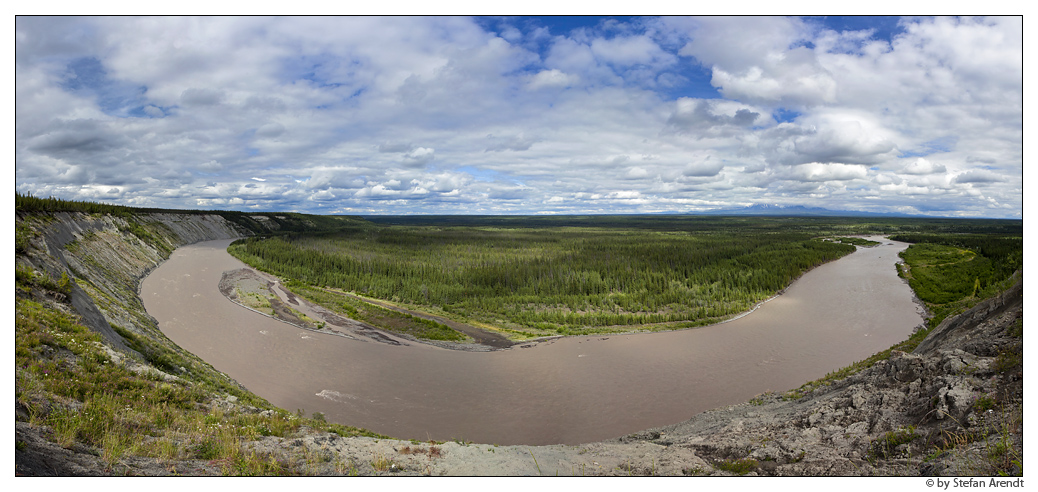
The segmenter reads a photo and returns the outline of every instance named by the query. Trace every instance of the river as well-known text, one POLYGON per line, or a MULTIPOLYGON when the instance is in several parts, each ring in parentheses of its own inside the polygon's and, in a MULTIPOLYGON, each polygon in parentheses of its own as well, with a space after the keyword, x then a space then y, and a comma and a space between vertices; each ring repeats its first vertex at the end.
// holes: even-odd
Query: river
POLYGON ((209 241, 179 248, 142 282, 141 293, 145 306, 166 336, 277 406, 291 411, 322 412, 328 420, 400 438, 443 441, 456 440, 505 445, 577 444, 603 440, 650 428, 677 423, 710 409, 747 400, 766 391, 785 391, 869 356, 905 339, 924 319, 909 287, 896 274, 897 253, 908 245, 880 238, 882 245, 857 252, 809 271, 780 295, 746 316, 719 325, 672 332, 562 338, 531 347, 489 352, 454 351, 423 344, 395 346, 306 331, 237 306, 218 292, 222 272, 246 266, 225 251, 231 240, 209 241))

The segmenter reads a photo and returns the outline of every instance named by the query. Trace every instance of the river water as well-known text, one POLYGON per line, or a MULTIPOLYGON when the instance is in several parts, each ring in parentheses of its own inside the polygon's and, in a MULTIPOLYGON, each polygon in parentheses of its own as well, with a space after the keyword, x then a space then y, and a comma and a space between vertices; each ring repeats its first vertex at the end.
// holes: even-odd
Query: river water
POLYGON ((896 274, 897 253, 908 244, 882 239, 882 246, 864 249, 808 272, 777 297, 746 316, 719 325, 673 332, 563 338, 531 347, 492 352, 453 351, 423 344, 396 346, 310 332, 242 308, 220 294, 218 287, 222 272, 245 266, 226 252, 229 240, 203 242, 180 248, 143 281, 141 292, 147 312, 157 319, 163 334, 274 404, 291 411, 323 412, 329 421, 361 427, 398 438, 441 441, 458 440, 505 445, 577 444, 607 439, 653 427, 677 423, 709 409, 745 401, 765 391, 785 391, 885 349, 905 339, 924 319, 909 287, 896 274))

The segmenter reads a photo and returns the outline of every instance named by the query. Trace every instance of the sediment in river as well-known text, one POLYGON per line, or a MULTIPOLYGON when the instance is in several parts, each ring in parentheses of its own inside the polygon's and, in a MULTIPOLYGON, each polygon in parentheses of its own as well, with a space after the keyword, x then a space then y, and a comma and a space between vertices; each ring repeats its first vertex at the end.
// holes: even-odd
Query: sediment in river
MULTIPOLYGON (((856 376, 819 388, 801 400, 788 401, 778 392, 700 414, 679 424, 630 433, 622 437, 582 445, 502 446, 469 443, 464 439, 438 443, 342 437, 303 430, 287 438, 264 437, 249 446, 290 462, 300 456, 330 457, 306 463, 305 472, 314 474, 523 475, 733 474, 731 464, 743 464, 750 475, 911 475, 918 474, 969 475, 1023 472, 1013 468, 1014 460, 1022 464, 1022 366, 1003 362, 1023 341, 1013 327, 1022 321, 1022 288, 1017 289, 944 324, 952 327, 934 331, 926 353, 897 354, 856 376), (988 413, 968 403, 988 397, 998 404, 988 413), (878 446, 893 437, 910 440, 887 449, 878 446), (334 468, 340 457, 357 466, 345 471, 334 468), (992 456, 1005 457, 1006 468, 994 469, 992 456), (941 437, 963 438, 935 449, 941 437), (381 468, 387 459, 397 466, 381 468)), ((101 459, 98 452, 79 445, 64 450, 46 438, 48 430, 16 418, 16 474, 102 475, 114 472, 166 476, 172 468, 182 474, 221 474, 221 467, 198 461, 171 462, 126 456, 115 470, 101 459)), ((134 251, 147 243, 120 229, 117 221, 92 228, 83 224, 95 218, 83 218, 67 239, 103 250, 99 237, 134 251)), ((133 308, 136 291, 105 290, 122 307, 94 306, 99 321, 124 319, 128 325, 147 318, 133 308)), ((55 274, 69 267, 68 255, 86 258, 83 254, 34 246, 27 262, 55 274)), ((80 261, 76 277, 106 279, 143 270, 112 263, 108 273, 90 261, 80 261)), ((214 395, 223 412, 252 412, 241 403, 214 395)), ((580 347, 609 347, 608 340, 584 338, 572 341, 580 347)), ((522 374, 526 377, 555 376, 541 381, 564 381, 570 374, 556 372, 552 374, 522 374)), ((323 395, 347 400, 356 395, 330 390, 323 395)))
POLYGON ((700 412, 747 399, 761 392, 786 390, 883 349, 907 337, 923 318, 908 286, 895 274, 896 253, 908 245, 888 241, 814 269, 789 287, 786 292, 749 315, 723 324, 684 331, 554 339, 533 347, 482 353, 461 353, 393 337, 399 344, 389 345, 360 336, 353 340, 294 327, 230 303, 218 290, 225 273, 246 267, 224 251, 229 240, 185 247, 142 283, 144 302, 167 336, 278 406, 323 413, 329 420, 363 427, 385 434, 418 439, 459 440, 501 444, 576 444, 611 438, 641 429, 678 422, 700 412))

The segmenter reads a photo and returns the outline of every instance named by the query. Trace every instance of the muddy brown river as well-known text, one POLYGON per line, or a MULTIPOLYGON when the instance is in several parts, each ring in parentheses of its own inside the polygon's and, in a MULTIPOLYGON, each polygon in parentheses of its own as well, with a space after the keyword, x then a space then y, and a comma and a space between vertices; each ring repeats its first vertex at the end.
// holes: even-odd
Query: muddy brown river
POLYGON ((223 272, 245 266, 225 251, 231 240, 210 241, 182 247, 142 282, 144 306, 169 338, 282 409, 324 413, 329 421, 361 427, 398 438, 441 441, 460 440, 493 444, 577 444, 608 439, 653 427, 677 423, 709 409, 745 401, 765 391, 784 391, 864 358, 905 339, 924 319, 909 287, 896 274, 897 253, 908 245, 875 237, 884 245, 859 251, 806 273, 782 294, 746 316, 719 325, 673 332, 563 338, 529 347, 490 352, 463 352, 414 343, 396 346, 307 331, 245 309, 222 296, 217 287, 223 272))

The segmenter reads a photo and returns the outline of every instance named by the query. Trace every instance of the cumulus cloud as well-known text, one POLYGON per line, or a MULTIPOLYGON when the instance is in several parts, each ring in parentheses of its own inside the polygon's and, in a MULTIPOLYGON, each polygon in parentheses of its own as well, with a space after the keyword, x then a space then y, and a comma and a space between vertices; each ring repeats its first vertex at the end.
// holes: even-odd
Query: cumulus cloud
POLYGON ((530 78, 527 87, 531 90, 536 90, 546 88, 565 88, 576 84, 580 81, 578 76, 567 74, 557 69, 551 69, 549 70, 541 70, 530 78))
POLYGON ((869 115, 854 111, 828 111, 798 120, 799 134, 789 139, 792 146, 792 153, 786 155, 783 160, 788 163, 825 162, 834 163, 875 164, 895 157, 897 149, 893 139, 893 133, 875 120, 869 115))
POLYGON ((648 171, 638 166, 630 168, 625 175, 628 179, 640 179, 648 177, 649 175, 648 171))
POLYGON ((16 19, 15 187, 19 192, 147 206, 290 210, 323 213, 609 213, 689 210, 768 201, 795 201, 828 208, 933 211, 929 204, 939 196, 941 213, 968 216, 1020 216, 1022 212, 1022 21, 1018 18, 904 18, 890 36, 865 27, 849 32, 824 18, 746 17, 589 19, 576 29, 550 18, 382 17, 20 17, 16 19))
POLYGON ((724 164, 710 157, 709 157, 702 161, 695 163, 691 163, 685 166, 682 171, 682 175, 688 177, 709 177, 716 176, 724 168, 724 164))
POLYGON ((815 182, 820 181, 840 181, 856 179, 862 179, 867 176, 867 172, 865 168, 861 166, 843 164, 823 163, 809 163, 800 165, 794 167, 791 176, 798 180, 815 182))
POLYGON ((946 167, 943 164, 935 163, 923 158, 919 158, 904 167, 901 172, 905 174, 918 175, 922 175, 938 173, 943 173, 947 171, 946 167))
POLYGON ((997 174, 985 169, 975 169, 963 173, 956 176, 954 180, 957 183, 972 183, 976 184, 993 183, 1003 181, 1003 178, 997 174))
POLYGON ((223 165, 218 162, 214 161, 209 161, 209 162, 198 165, 198 170, 202 171, 211 172, 215 172, 223 169, 223 165))
POLYGON ((300 180, 300 185, 310 190, 314 190, 327 191, 331 189, 353 190, 361 188, 365 185, 365 181, 357 168, 349 167, 333 166, 335 167, 322 167, 311 170, 309 176, 300 180))
POLYGON ((731 135, 758 122, 765 122, 760 112, 747 107, 740 107, 721 101, 685 98, 680 98, 675 105, 675 109, 668 119, 668 124, 681 131, 694 133, 705 136, 715 136, 721 134, 731 135))
MULTIPOLYGON (((815 106, 835 101, 837 84, 826 68, 822 66, 812 50, 798 45, 811 38, 811 30, 803 21, 793 18, 769 17, 709 17, 691 21, 695 31, 692 38, 679 52, 712 67, 712 82, 726 97, 743 101, 796 106, 815 106)), ((671 22, 681 25, 691 22, 678 19, 671 22)))
POLYGON ((430 148, 418 147, 406 153, 405 158, 409 161, 410 165, 420 166, 425 164, 432 160, 435 156, 435 150, 430 148))
POLYGON ((665 52, 661 47, 648 36, 644 35, 639 36, 615 37, 610 39, 602 38, 595 38, 590 45, 590 51, 598 59, 606 63, 622 66, 645 65, 667 65, 675 63, 677 59, 673 54, 665 52))

